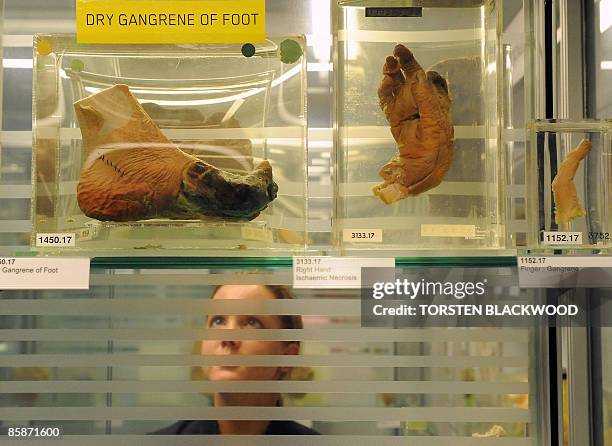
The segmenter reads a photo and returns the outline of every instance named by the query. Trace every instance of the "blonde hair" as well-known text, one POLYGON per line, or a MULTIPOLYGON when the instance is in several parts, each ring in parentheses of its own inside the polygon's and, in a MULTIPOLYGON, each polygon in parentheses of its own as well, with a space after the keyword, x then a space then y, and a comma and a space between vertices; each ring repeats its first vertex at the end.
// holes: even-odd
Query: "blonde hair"
MULTIPOLYGON (((301 315, 279 315, 281 319, 283 329, 303 329, 303 323, 301 315)), ((293 299, 288 287, 281 285, 259 285, 269 290, 273 294, 275 299, 293 299)), ((202 366, 191 366, 191 380, 205 380, 206 378, 202 366)), ((201 355, 201 341, 195 341, 192 350, 192 355, 201 355)), ((211 300, 221 288, 227 285, 218 285, 213 290, 210 297, 211 300)), ((301 348, 301 341, 283 341, 289 344, 296 344, 301 348)))

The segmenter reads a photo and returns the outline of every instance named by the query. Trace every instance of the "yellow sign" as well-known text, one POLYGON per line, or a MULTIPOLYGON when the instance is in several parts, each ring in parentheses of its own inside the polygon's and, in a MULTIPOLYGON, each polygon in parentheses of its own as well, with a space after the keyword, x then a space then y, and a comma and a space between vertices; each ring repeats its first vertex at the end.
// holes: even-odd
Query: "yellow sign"
POLYGON ((77 39, 79 43, 157 44, 166 43, 252 43, 265 41, 265 0, 172 0, 76 0, 77 39))

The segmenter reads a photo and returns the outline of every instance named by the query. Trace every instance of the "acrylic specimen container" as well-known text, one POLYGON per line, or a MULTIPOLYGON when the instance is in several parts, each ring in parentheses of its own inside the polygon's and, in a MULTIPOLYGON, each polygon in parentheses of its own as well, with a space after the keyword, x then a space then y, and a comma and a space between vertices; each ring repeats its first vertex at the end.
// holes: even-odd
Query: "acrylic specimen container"
MULTIPOLYGON (((387 250, 398 255, 479 255, 484 251, 500 253, 504 246, 502 159, 499 136, 501 91, 498 30, 499 1, 337 1, 335 12, 335 87, 337 99, 335 108, 337 169, 335 173, 337 189, 335 236, 342 253, 368 254, 372 249, 387 250), (415 143, 414 135, 396 140, 379 102, 378 90, 383 78, 383 67, 398 42, 408 48, 425 71, 435 71, 445 79, 452 103, 450 110, 454 140, 450 165, 445 172, 436 174, 442 181, 435 187, 387 204, 373 192, 383 181, 378 171, 398 154, 398 146, 409 147, 415 143), (351 238, 353 229, 376 234, 371 240, 351 238)), ((403 160, 407 172, 416 169, 415 177, 431 173, 419 173, 412 153, 403 160)), ((399 110, 395 121, 419 119, 419 115, 399 110)), ((397 89, 390 94, 395 100, 401 96, 397 89)), ((409 85, 408 76, 403 74, 404 82, 409 85)))
POLYGON ((287 255, 306 246, 307 199, 306 88, 305 39, 300 36, 271 37, 253 45, 82 45, 72 35, 35 35, 33 131, 34 135, 34 186, 32 243, 39 252, 72 253, 83 251, 92 255, 226 255, 249 256, 287 255), (74 246, 48 247, 36 234, 75 234, 74 246))
POLYGON ((527 197, 530 227, 527 248, 534 250, 578 250, 591 252, 612 247, 611 234, 612 214, 610 190, 610 176, 612 172, 612 122, 589 120, 575 122, 564 120, 535 120, 531 125, 529 147, 527 197))

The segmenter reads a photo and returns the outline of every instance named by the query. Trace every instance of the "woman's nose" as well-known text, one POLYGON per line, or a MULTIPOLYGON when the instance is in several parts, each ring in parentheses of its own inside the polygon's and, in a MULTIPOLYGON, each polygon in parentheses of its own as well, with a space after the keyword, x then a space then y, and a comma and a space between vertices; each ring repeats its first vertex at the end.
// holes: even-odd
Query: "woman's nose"
MULTIPOLYGON (((238 321, 234 317, 229 317, 222 329, 233 330, 237 330, 239 327, 238 321)), ((234 349, 239 348, 240 341, 232 339, 228 340, 222 340, 221 344, 223 348, 234 349)))
POLYGON ((237 341, 231 340, 222 340, 221 343, 222 348, 233 350, 235 350, 238 346, 239 345, 237 341))

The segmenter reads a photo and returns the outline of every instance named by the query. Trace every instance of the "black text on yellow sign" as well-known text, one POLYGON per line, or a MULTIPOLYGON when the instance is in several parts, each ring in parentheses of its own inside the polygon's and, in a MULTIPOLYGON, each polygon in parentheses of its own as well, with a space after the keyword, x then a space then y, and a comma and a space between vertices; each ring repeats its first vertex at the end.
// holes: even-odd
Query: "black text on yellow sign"
POLYGON ((78 43, 131 44, 209 43, 233 43, 260 42, 265 39, 265 0, 176 0, 172 1, 160 0, 76 0, 77 37, 78 43))

